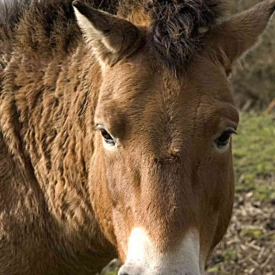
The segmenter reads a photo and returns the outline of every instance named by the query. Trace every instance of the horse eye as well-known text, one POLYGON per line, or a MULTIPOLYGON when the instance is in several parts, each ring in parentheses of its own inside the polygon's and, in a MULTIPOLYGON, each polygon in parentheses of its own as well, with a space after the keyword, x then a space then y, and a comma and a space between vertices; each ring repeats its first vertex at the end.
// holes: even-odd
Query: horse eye
POLYGON ((218 138, 214 140, 214 142, 218 149, 221 149, 227 146, 229 142, 230 138, 232 134, 237 134, 236 130, 232 128, 229 128, 225 130, 218 138))
POLYGON ((103 138, 106 143, 113 146, 115 145, 115 142, 111 135, 103 128, 98 129, 100 130, 103 138))

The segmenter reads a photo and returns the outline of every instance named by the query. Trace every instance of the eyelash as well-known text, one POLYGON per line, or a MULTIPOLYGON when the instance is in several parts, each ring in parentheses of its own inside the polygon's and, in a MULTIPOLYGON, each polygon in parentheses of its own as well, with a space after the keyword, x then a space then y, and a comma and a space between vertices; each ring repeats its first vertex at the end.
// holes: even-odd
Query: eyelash
POLYGON ((115 140, 107 130, 101 125, 97 125, 97 129, 100 131, 102 136, 105 143, 109 145, 114 146, 116 145, 116 141, 115 140))
POLYGON ((232 135, 233 134, 237 134, 236 130, 233 128, 229 128, 225 130, 219 137, 214 140, 214 142, 218 149, 221 149, 227 146, 229 142, 230 138, 232 135))

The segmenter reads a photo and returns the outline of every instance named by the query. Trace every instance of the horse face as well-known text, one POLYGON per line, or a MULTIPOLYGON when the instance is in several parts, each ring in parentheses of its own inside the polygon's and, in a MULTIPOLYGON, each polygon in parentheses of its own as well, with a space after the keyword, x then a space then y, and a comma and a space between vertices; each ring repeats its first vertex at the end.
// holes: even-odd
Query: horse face
MULTIPOLYGON (((219 68, 203 57, 193 62, 188 71, 175 78, 168 70, 154 71, 149 62, 144 48, 140 53, 122 63, 108 69, 103 74, 103 83, 96 111, 95 122, 98 129, 97 144, 98 151, 95 160, 101 159, 102 171, 106 176, 106 192, 111 205, 106 204, 111 210, 111 220, 120 256, 128 265, 134 266, 138 263, 149 267, 148 272, 155 268, 158 274, 169 272, 175 261, 182 264, 185 271, 197 274, 204 268, 205 261, 212 249, 224 234, 230 219, 232 207, 234 183, 231 150, 231 136, 236 130, 238 122, 238 114, 233 101, 226 77, 219 68), (214 86, 207 85, 207 81, 220 84, 214 86), (167 261, 167 267, 162 266, 163 261, 167 261)), ((92 166, 97 167, 95 162, 92 166)))
POLYGON ((234 61, 255 44, 266 25, 274 9, 274 2, 268 1, 245 13, 238 15, 206 32, 204 49, 190 63, 186 69, 175 72, 160 63, 149 42, 146 27, 140 28, 125 20, 91 9, 77 2, 75 6, 78 22, 84 33, 88 44, 101 66, 102 82, 95 114, 95 125, 98 130, 95 141, 95 151, 91 163, 90 175, 97 175, 100 181, 91 191, 93 205, 99 222, 106 237, 117 247, 119 255, 124 264, 119 274, 203 274, 205 263, 211 251, 224 235, 231 216, 233 200, 234 178, 232 165, 231 138, 236 131, 238 120, 238 116, 227 79, 234 61))

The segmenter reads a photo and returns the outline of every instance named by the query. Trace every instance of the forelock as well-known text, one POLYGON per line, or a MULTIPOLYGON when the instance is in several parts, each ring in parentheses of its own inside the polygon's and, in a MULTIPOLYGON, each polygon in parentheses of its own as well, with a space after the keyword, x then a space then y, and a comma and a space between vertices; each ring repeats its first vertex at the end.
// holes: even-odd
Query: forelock
POLYGON ((149 24, 148 41, 152 54, 156 56, 157 60, 170 69, 176 71, 185 68, 190 61, 203 47, 205 37, 204 32, 214 26, 219 18, 223 16, 229 1, 223 0, 139 0, 135 1, 131 0, 121 0, 119 11, 123 17, 129 17, 129 13, 140 12, 146 13, 149 19, 149 24))

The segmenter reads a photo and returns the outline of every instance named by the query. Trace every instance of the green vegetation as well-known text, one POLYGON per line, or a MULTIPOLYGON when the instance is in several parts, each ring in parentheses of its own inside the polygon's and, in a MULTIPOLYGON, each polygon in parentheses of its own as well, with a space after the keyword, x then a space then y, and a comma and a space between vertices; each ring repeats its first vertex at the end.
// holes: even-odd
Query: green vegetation
POLYGON ((257 115, 252 113, 241 114, 240 126, 238 131, 239 135, 234 137, 233 148, 235 172, 236 174, 236 192, 237 194, 244 192, 254 191, 254 195, 263 199, 275 199, 275 193, 274 186, 263 182, 268 179, 274 179, 275 171, 275 116, 262 114, 257 115))
MULTIPOLYGON (((275 35, 274 37, 275 29, 275 21, 274 18, 270 23, 268 28, 264 35, 262 40, 258 47, 257 47, 247 54, 246 58, 242 60, 241 64, 232 78, 235 94, 235 98, 238 105, 242 110, 261 109, 265 109, 275 97, 275 35)), ((233 12, 238 12, 249 8, 262 1, 263 0, 232 0, 232 8, 233 12)))
POLYGON ((224 240, 219 246, 212 258, 209 265, 208 272, 209 275, 231 275, 235 274, 242 275, 275 275, 275 256, 274 252, 275 232, 275 116, 273 115, 250 113, 244 113, 240 116, 241 120, 238 131, 238 136, 234 136, 233 147, 234 161, 236 180, 236 186, 234 210, 231 224, 224 240))

